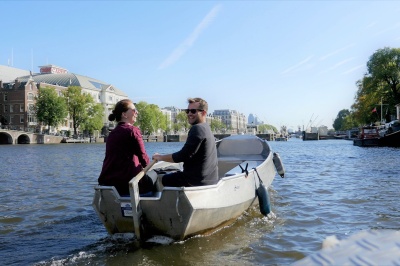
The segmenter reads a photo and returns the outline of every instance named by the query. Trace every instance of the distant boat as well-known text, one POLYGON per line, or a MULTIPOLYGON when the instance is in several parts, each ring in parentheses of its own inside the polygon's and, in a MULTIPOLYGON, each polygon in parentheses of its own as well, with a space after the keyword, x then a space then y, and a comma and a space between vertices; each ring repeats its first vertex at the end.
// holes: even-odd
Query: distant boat
POLYGON ((302 137, 303 141, 310 140, 319 140, 319 134, 318 132, 314 133, 310 132, 302 131, 302 137))

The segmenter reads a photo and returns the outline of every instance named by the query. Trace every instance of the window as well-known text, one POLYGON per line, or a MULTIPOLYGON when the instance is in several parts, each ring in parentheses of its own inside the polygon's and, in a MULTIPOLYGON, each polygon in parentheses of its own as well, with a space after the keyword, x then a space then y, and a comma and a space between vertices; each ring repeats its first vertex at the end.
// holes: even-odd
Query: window
POLYGON ((8 106, 6 105, 4 105, 4 111, 5 113, 8 112, 8 106))
POLYGON ((31 124, 36 123, 36 116, 32 115, 28 115, 28 122, 31 124))
POLYGON ((34 113, 35 109, 34 111, 34 104, 29 104, 28 107, 28 112, 30 113, 34 113))
POLYGON ((21 115, 20 118, 20 123, 24 123, 24 115, 21 115))
POLYGON ((4 101, 7 101, 8 99, 8 95, 6 94, 4 94, 4 101))
POLYGON ((14 110, 14 106, 12 105, 10 105, 10 112, 11 114, 14 110))
POLYGON ((33 101, 34 99, 34 94, 32 93, 28 93, 28 98, 27 96, 28 100, 33 101))
POLYGON ((24 105, 22 103, 20 106, 20 112, 24 112, 24 105))

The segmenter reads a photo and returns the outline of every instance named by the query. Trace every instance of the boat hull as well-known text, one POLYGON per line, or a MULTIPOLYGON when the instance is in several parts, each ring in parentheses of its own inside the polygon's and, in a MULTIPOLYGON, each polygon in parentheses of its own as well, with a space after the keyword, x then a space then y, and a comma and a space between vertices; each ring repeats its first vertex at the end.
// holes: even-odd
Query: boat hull
POLYGON ((368 139, 354 139, 353 141, 353 145, 363 147, 368 147, 379 146, 379 138, 372 138, 368 139))
POLYGON ((384 137, 380 138, 379 143, 380 146, 393 147, 400 147, 400 131, 395 131, 397 132, 386 134, 384 137))
POLYGON ((358 138, 353 140, 353 144, 356 146, 365 147, 374 147, 372 146, 378 147, 376 146, 383 147, 400 147, 400 131, 396 131, 396 132, 388 134, 383 135, 385 136, 366 139, 362 139, 358 138))

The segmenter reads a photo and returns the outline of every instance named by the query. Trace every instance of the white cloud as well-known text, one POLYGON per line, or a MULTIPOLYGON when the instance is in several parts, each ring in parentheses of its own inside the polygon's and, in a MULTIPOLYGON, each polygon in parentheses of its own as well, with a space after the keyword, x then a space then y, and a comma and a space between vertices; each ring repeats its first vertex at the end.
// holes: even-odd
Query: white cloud
POLYGON ((333 66, 330 68, 328 69, 331 70, 336 69, 338 67, 344 64, 353 60, 355 58, 353 57, 351 58, 349 58, 341 61, 337 63, 333 66))
POLYGON ((324 60, 343 51, 348 49, 356 45, 354 44, 350 44, 344 47, 334 51, 321 57, 320 56, 320 60, 324 60))
POLYGON ((348 70, 342 73, 343 74, 348 74, 357 70, 361 68, 365 67, 365 64, 361 64, 363 65, 359 65, 348 70))
POLYGON ((290 67, 283 71, 281 74, 286 74, 300 68, 300 67, 304 65, 311 60, 313 56, 310 56, 308 57, 302 61, 293 66, 290 67))
POLYGON ((171 65, 180 59, 189 49, 194 43, 200 35, 213 21, 216 17, 221 7, 222 6, 218 5, 214 7, 211 10, 205 17, 197 26, 194 30, 172 53, 160 64, 159 69, 163 69, 171 65))

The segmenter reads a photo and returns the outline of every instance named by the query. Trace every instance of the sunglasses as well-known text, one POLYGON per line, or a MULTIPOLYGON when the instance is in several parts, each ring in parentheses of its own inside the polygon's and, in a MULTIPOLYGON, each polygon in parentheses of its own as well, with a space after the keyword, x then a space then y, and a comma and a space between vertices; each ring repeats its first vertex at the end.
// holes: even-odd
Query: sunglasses
POLYGON ((182 110, 186 112, 186 114, 189 114, 189 112, 192 114, 194 114, 198 111, 205 111, 202 109, 184 109, 182 110))

